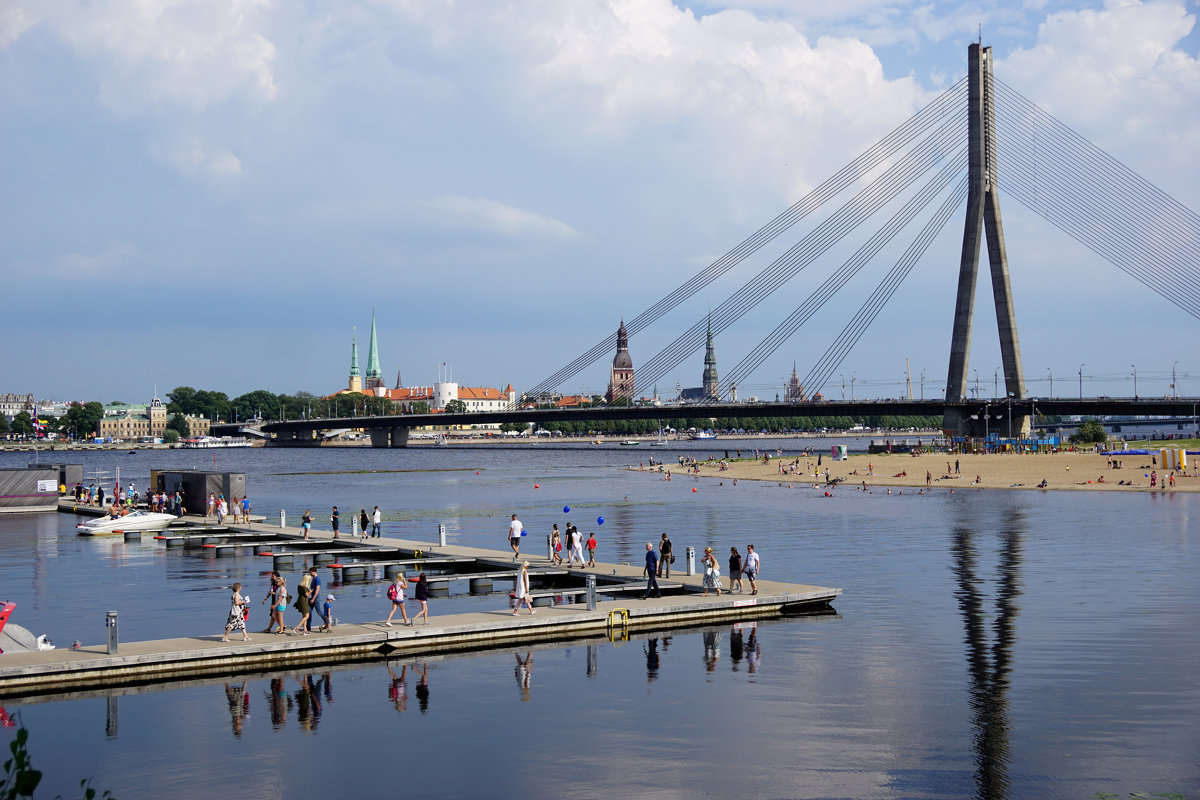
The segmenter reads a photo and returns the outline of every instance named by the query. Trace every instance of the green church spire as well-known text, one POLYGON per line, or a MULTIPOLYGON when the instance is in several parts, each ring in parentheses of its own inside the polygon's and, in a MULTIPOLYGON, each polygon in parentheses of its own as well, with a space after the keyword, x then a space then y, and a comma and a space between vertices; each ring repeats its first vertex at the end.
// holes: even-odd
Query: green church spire
POLYGON ((372 318, 366 374, 368 380, 377 379, 382 386, 382 375, 379 361, 375 317, 375 312, 373 307, 372 312, 372 318))
POLYGON ((350 372, 350 377, 354 378, 360 375, 358 363, 358 357, 356 336, 352 341, 352 354, 350 372))

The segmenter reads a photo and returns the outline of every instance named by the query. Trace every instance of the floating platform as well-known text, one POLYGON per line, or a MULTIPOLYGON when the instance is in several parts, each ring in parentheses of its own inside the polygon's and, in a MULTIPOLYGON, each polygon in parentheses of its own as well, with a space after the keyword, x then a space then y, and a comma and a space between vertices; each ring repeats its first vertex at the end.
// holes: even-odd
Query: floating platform
MULTIPOLYGON (((523 610, 515 617, 509 607, 432 617, 429 624, 388 627, 380 621, 338 625, 332 632, 303 636, 253 633, 251 642, 242 642, 235 633, 227 644, 219 633, 182 638, 120 643, 116 654, 108 654, 106 645, 0 655, 0 698, 135 684, 294 666, 525 645, 600 635, 626 638, 631 632, 759 619, 806 612, 825 612, 842 589, 759 580, 757 595, 729 593, 702 595, 701 576, 678 571, 661 581, 662 598, 640 599, 646 585, 640 568, 603 562, 590 569, 555 566, 544 557, 521 556, 530 563, 531 579, 540 574, 568 577, 581 583, 591 574, 597 578, 595 610, 583 602, 560 605, 544 605, 550 598, 562 595, 586 596, 586 588, 532 589, 536 614, 523 610)), ((464 579, 515 579, 516 567, 510 553, 457 546, 439 546, 399 539, 377 538, 356 543, 313 536, 306 542, 288 529, 266 528, 278 539, 289 538, 290 555, 300 557, 350 549, 363 559, 346 565, 318 564, 321 569, 369 568, 405 564, 474 564, 478 570, 430 576, 431 582, 464 579), (396 551, 420 555, 415 558, 397 560, 396 551), (383 557, 377 563, 367 560, 372 551, 383 557)))

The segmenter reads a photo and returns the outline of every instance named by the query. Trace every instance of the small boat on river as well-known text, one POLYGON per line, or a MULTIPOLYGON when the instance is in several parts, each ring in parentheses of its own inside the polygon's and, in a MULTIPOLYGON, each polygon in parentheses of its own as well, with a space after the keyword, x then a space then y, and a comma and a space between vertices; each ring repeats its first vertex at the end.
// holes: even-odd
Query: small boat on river
POLYGON ((717 433, 710 430, 702 431, 692 434, 690 438, 693 440, 712 440, 717 438, 717 433))
POLYGON ((637 446, 641 444, 640 440, 624 440, 620 442, 620 446, 637 446))
POLYGON ((138 509, 118 517, 114 517, 107 515, 76 526, 79 535, 86 536, 114 535, 129 531, 147 531, 156 532, 164 530, 176 519, 175 515, 147 511, 138 509))

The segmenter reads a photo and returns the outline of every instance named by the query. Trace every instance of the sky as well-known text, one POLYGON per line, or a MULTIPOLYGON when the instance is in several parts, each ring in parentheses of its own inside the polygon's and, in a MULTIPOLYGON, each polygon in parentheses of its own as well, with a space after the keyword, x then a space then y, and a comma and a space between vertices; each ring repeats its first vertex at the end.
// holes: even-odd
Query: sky
MULTIPOLYGON (((447 373, 462 385, 531 388, 729 250, 966 74, 966 47, 978 38, 995 49, 997 77, 1191 209, 1200 208, 1195 142, 1200 141, 1200 49, 1195 2, 1040 0, 999 4, 929 0, 756 0, 687 4, 656 0, 383 0, 332 4, 259 0, 9 0, 0 7, 0 267, 4 280, 0 390, 56 399, 143 402, 180 384, 237 395, 256 389, 327 394, 346 387, 353 336, 364 368, 372 309, 377 317, 381 366, 387 384, 428 385, 447 373)), ((1001 198, 1028 397, 1083 394, 1133 395, 1169 395, 1173 367, 1179 394, 1200 396, 1196 320, 1003 194, 1001 198)), ((941 396, 945 383, 963 217, 961 209, 822 390, 827 397, 941 396)), ((773 399, 794 366, 804 377, 895 260, 896 250, 867 269, 739 387, 739 395, 773 399)), ((815 225, 815 215, 629 341, 636 369, 815 225)), ((740 361, 853 247, 807 269, 717 338, 718 370, 740 361)), ((969 373, 981 396, 1004 395, 990 285, 980 284, 969 373)), ((701 383, 702 350, 662 379, 660 396, 701 383)), ((558 388, 564 392, 603 393, 609 370, 602 359, 558 388)))

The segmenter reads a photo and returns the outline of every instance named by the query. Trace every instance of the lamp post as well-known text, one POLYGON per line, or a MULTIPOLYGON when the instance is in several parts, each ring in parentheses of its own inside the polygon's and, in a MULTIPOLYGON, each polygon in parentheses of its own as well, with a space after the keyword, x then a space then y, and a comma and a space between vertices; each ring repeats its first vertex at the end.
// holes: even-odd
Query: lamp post
POLYGON ((841 381, 841 398, 844 402, 845 396, 845 385, 844 374, 839 373, 839 377, 841 381))
POLYGON ((924 392, 925 372, 926 371, 922 370, 920 378, 921 397, 922 402, 924 399, 924 392))
POLYGON ((1082 369, 1085 364, 1081 363, 1079 370, 1079 399, 1082 400, 1083 393, 1082 390, 1082 369))
POLYGON ((854 401, 855 399, 854 388, 855 386, 856 374, 852 372, 851 387, 851 400, 854 401))
POLYGON ((1171 384, 1172 394, 1172 399, 1178 399, 1176 384, 1176 367, 1178 362, 1174 361, 1172 367, 1172 380, 1171 384))
POLYGON ((975 390, 976 400, 979 396, 979 378, 978 371, 979 370, 975 369, 975 390))
POLYGON ((997 367, 994 371, 994 388, 993 397, 998 397, 998 373, 999 369, 997 367))
POLYGON ((1134 399, 1138 399, 1137 381, 1137 377, 1136 366, 1131 364, 1133 379, 1134 399))
POLYGON ((1053 389, 1053 376, 1051 368, 1048 367, 1047 370, 1048 370, 1050 386, 1049 392, 1050 392, 1049 396, 1052 398, 1054 396, 1053 389))

